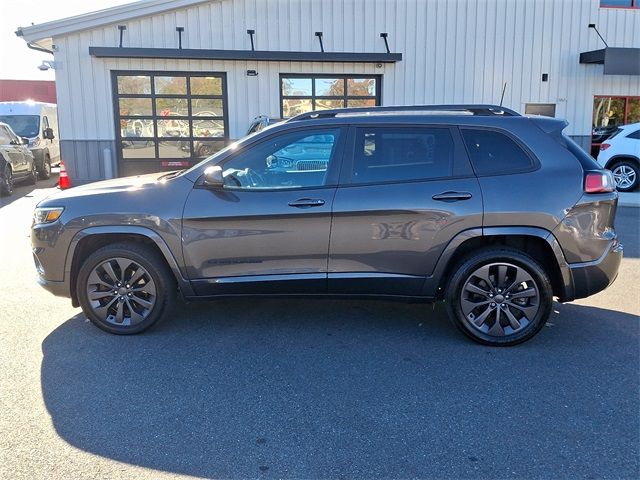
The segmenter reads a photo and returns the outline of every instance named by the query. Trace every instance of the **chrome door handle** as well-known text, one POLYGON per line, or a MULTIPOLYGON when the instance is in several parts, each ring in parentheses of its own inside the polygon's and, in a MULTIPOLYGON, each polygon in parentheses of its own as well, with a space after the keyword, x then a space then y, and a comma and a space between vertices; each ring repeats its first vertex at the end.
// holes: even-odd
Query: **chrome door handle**
POLYGON ((468 192, 460 192, 448 191, 439 194, 433 195, 432 199, 439 201, 452 202, 462 200, 466 200, 472 198, 472 194, 468 192))
POLYGON ((288 203, 289 206, 299 208, 305 208, 316 207, 324 205, 325 201, 321 199, 315 199, 303 198, 288 203))

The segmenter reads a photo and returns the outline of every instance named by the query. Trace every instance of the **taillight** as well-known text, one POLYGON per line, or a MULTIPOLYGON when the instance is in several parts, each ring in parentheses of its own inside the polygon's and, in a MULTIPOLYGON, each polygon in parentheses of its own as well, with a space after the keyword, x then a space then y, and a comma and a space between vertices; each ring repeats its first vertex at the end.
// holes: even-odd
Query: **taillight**
POLYGON ((604 143, 600 145, 600 150, 603 151, 608 149, 611 145, 606 143, 604 143))
POLYGON ((612 192, 615 190, 615 186, 612 174, 609 170, 594 172, 590 172, 585 175, 584 188, 585 193, 601 193, 612 192))

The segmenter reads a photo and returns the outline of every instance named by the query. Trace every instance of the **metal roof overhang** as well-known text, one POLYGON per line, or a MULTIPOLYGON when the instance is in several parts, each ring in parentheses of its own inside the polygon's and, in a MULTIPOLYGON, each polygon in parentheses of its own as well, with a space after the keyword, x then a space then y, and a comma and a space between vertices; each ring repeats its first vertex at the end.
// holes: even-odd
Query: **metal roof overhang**
POLYGON ((124 47, 90 47, 89 51, 90 55, 99 58, 137 58, 211 60, 238 60, 271 61, 327 62, 352 62, 375 63, 394 63, 402 60, 402 53, 374 53, 340 52, 314 52, 280 51, 225 50, 200 49, 146 48, 124 47))
POLYGON ((603 49, 585 52, 580 53, 580 64, 600 64, 604 65, 604 75, 640 75, 640 48, 607 47, 603 49))

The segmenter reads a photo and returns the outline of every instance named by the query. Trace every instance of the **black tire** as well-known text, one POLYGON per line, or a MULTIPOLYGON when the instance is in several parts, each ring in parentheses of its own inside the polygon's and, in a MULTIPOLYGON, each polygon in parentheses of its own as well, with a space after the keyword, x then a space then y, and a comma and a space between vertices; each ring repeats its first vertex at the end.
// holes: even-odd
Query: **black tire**
MULTIPOLYGON (((81 266, 77 277, 76 290, 80 305, 87 318, 98 327, 110 333, 122 335, 136 334, 146 330, 163 318, 170 312, 174 305, 177 289, 175 279, 164 259, 153 248, 136 243, 119 243, 108 245, 99 249, 88 257, 81 266), (116 258, 129 260, 135 265, 144 269, 153 283, 149 282, 154 288, 153 305, 141 321, 133 323, 133 315, 129 309, 130 325, 117 323, 116 315, 112 313, 105 318, 97 313, 96 308, 104 310, 105 306, 95 307, 96 303, 102 301, 106 304, 112 300, 116 302, 107 311, 119 308, 118 302, 123 303, 125 311, 133 306, 141 307, 136 302, 136 297, 122 301, 115 292, 109 297, 97 301, 89 299, 90 278, 96 278, 91 275, 100 271, 101 266, 110 261, 115 267, 115 273, 119 273, 116 258)), ((125 273, 121 271, 119 277, 124 277, 125 273)), ((105 287, 105 291, 100 293, 108 292, 109 288, 105 287)), ((146 300, 152 301, 147 295, 146 300)))
POLYGON ((51 176, 51 169, 52 169, 50 156, 49 155, 45 155, 45 156, 42 163, 42 168, 40 172, 39 171, 40 179, 44 180, 48 180, 51 176))
POLYGON ((610 168, 615 178, 616 174, 621 175, 624 170, 627 180, 624 186, 620 186, 617 179, 616 182, 616 190, 623 192, 629 192, 637 189, 640 181, 640 170, 636 161, 623 159, 615 162, 610 168))
POLYGON ((445 294, 446 306, 449 317, 459 330, 475 341, 485 345, 496 346, 513 346, 531 339, 543 328, 552 310, 553 294, 551 283, 547 272, 538 262, 528 255, 520 251, 506 247, 496 247, 477 251, 468 256, 455 268, 447 286, 445 294), (479 295, 466 288, 480 285, 485 292, 494 291, 488 295, 479 295), (483 283, 482 276, 477 276, 477 272, 487 272, 491 284, 483 283), (502 282, 498 281, 498 269, 505 267, 502 282), (465 313, 462 308, 470 309, 468 305, 476 305, 475 301, 481 301, 476 308, 465 313), (529 317, 524 312, 524 308, 535 311, 529 317), (527 298, 510 299, 510 295, 524 297, 526 292, 527 298), (536 298, 529 298, 531 291, 538 294, 536 298), (500 283, 510 286, 498 290, 500 283), (475 322, 482 321, 483 316, 487 322, 479 325, 475 322), (510 319, 521 315, 521 317, 514 320, 515 328, 510 319), (517 283, 517 279, 526 278, 528 280, 517 283), (475 286, 473 281, 480 281, 475 286), (471 303, 470 296, 475 297, 471 303), (496 319, 500 323, 496 327, 496 319))
POLYGON ((27 184, 32 185, 37 185, 38 175, 36 164, 34 159, 31 166, 31 171, 28 177, 27 178, 27 184))
POLYGON ((13 191, 13 173, 11 168, 9 164, 5 163, 4 167, 0 171, 0 196, 4 197, 12 195, 13 191))

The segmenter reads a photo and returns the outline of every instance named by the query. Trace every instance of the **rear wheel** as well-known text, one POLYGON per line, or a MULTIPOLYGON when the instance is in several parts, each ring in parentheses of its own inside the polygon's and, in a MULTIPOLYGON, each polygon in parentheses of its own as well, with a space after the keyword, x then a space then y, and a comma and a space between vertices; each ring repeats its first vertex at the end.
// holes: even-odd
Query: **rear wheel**
POLYGON ((640 172, 637 164, 631 160, 624 160, 616 162, 611 169, 616 185, 617 190, 624 192, 632 191, 636 189, 640 180, 640 172))
POLYGON ((40 178, 44 180, 50 179, 52 171, 51 160, 49 156, 50 155, 46 155, 43 160, 42 164, 42 168, 40 172, 40 178))
POLYGON ((175 280, 165 261, 151 248, 133 243, 106 245, 94 253, 84 262, 79 271, 76 288, 79 302, 86 316, 98 327, 111 333, 120 334, 134 334, 146 330, 167 314, 174 302, 176 290, 175 280))
POLYGON ((446 294, 447 311, 452 321, 462 332, 479 343, 495 346, 511 346, 527 341, 537 334, 545 324, 551 312, 553 296, 550 280, 543 267, 531 257, 519 251, 506 248, 497 248, 479 251, 458 266, 449 282, 446 294))
POLYGON ((10 196, 13 192, 13 175, 12 170, 9 164, 5 164, 4 168, 0 171, 0 196, 10 196))

